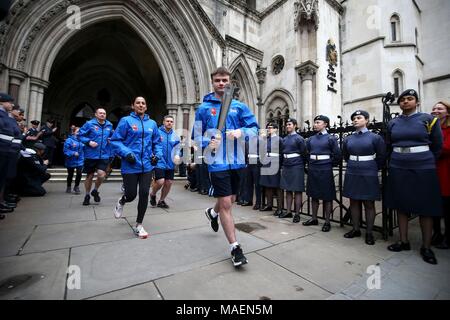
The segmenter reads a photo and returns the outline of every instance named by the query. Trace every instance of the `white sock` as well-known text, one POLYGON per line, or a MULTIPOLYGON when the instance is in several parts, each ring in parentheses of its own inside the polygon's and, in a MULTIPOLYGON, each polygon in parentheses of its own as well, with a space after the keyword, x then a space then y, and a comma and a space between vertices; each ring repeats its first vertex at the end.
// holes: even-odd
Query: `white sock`
POLYGON ((237 247, 239 244, 238 242, 233 242, 235 243, 230 244, 231 251, 233 251, 233 249, 237 247))
POLYGON ((211 210, 211 216, 214 218, 216 218, 218 215, 219 214, 215 212, 213 207, 211 210))

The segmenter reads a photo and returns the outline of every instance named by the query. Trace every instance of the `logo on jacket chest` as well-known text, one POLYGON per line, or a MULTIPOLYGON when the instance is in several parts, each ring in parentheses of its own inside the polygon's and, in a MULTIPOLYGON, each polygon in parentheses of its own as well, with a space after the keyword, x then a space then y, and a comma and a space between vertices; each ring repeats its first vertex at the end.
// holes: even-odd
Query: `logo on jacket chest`
POLYGON ((98 131, 99 129, 99 127, 98 126, 94 126, 95 131, 98 131))
POLYGON ((217 114, 217 109, 216 108, 212 108, 211 111, 211 116, 216 116, 217 114))
POLYGON ((133 124, 132 127, 133 132, 134 131, 138 131, 138 128, 136 124, 133 124))
POLYGON ((72 144, 72 147, 75 148, 77 147, 77 144, 73 143, 75 144, 72 144))

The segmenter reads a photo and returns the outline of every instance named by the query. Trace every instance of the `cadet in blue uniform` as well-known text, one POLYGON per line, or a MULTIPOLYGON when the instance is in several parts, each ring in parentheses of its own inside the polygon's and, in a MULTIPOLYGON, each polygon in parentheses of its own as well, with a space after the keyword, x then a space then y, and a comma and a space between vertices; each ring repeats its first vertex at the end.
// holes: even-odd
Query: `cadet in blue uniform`
POLYGON ((343 154, 344 158, 347 162, 343 191, 343 196, 350 199, 350 209, 352 217, 353 229, 344 235, 345 238, 361 237, 360 222, 362 204, 364 204, 365 209, 367 230, 365 242, 369 245, 375 245, 375 240, 372 233, 376 214, 375 207, 375 200, 381 200, 380 186, 378 176, 378 172, 384 165, 386 158, 386 148, 384 140, 381 136, 369 131, 367 128, 369 121, 369 113, 362 110, 357 110, 351 115, 351 119, 356 130, 356 132, 345 139, 343 143, 343 154))
POLYGON ((307 195, 312 198, 312 218, 302 224, 306 226, 313 225, 318 225, 317 214, 318 214, 319 200, 323 200, 323 204, 325 217, 325 223, 322 229, 323 233, 331 230, 330 218, 333 201, 336 197, 335 185, 333 173, 333 165, 338 164, 341 159, 341 152, 336 138, 330 135, 326 130, 330 122, 329 118, 323 115, 319 115, 314 120, 314 130, 318 133, 307 140, 306 144, 309 160, 307 184, 307 195))
POLYGON ((39 139, 42 134, 38 129, 40 122, 36 120, 32 120, 31 123, 32 127, 27 130, 23 143, 23 144, 26 148, 30 148, 37 142, 39 142, 39 139))
POLYGON ((0 213, 7 213, 12 212, 15 206, 9 204, 5 202, 4 196, 7 179, 10 178, 7 173, 17 166, 18 154, 18 146, 20 150, 21 141, 19 138, 21 134, 20 130, 16 122, 9 114, 13 107, 13 103, 14 99, 6 93, 0 93, 0 174, 0 213))
POLYGON ((180 149, 176 147, 180 144, 180 137, 173 131, 174 118, 171 116, 165 116, 163 122, 164 124, 158 129, 161 137, 162 156, 159 160, 154 170, 155 176, 155 180, 150 197, 150 203, 153 207, 155 206, 167 209, 170 207, 166 204, 165 200, 170 191, 174 179, 175 163, 180 163, 180 149), (156 202, 156 193, 162 188, 159 203, 156 202))
POLYGON ((157 124, 146 114, 147 108, 145 97, 136 97, 133 103, 133 112, 128 116, 121 119, 111 139, 111 143, 115 153, 122 158, 121 167, 125 194, 117 201, 114 211, 115 218, 120 219, 123 213, 123 208, 126 203, 131 202, 136 198, 138 185, 139 185, 139 192, 138 213, 136 221, 136 225, 133 229, 134 233, 141 239, 146 239, 148 234, 142 225, 148 204, 149 193, 152 175, 152 171, 158 160, 162 158, 161 139, 157 124))
POLYGON ((296 132, 297 126, 297 121, 294 119, 288 119, 286 122, 286 128, 287 136, 282 139, 282 148, 283 162, 281 172, 280 188, 286 191, 287 211, 279 215, 279 218, 291 218, 292 216, 291 209, 294 196, 295 194, 295 214, 293 220, 294 223, 299 223, 302 203, 302 194, 305 190, 304 175, 304 163, 302 158, 304 157, 306 151, 305 140, 296 132))
POLYGON ((277 209, 273 215, 278 216, 283 212, 283 201, 282 196, 283 192, 280 188, 280 172, 282 163, 281 156, 281 139, 278 135, 278 125, 274 123, 269 123, 266 125, 267 135, 263 134, 263 140, 260 144, 264 154, 261 158, 261 164, 260 185, 265 188, 266 203, 265 207, 260 210, 263 211, 272 211, 274 193, 277 193, 277 209))
POLYGON ((98 190, 105 178, 107 168, 109 164, 111 154, 110 147, 110 139, 113 134, 113 126, 106 118, 106 111, 102 108, 98 108, 95 113, 95 118, 85 123, 81 128, 79 132, 79 139, 85 146, 85 158, 83 170, 87 175, 84 185, 85 183, 86 194, 83 203, 86 207, 90 202, 90 195, 92 195, 97 203, 101 201, 98 190), (97 176, 94 189, 91 191, 92 183, 95 171, 97 172, 97 176))
POLYGON ((84 161, 84 144, 78 139, 79 127, 73 127, 72 135, 67 138, 65 142, 63 151, 65 156, 65 164, 68 173, 66 193, 71 193, 72 191, 71 186, 75 169, 76 173, 75 183, 73 191, 76 194, 80 194, 79 186, 82 176, 82 172, 84 161))
POLYGON ((410 214, 419 215, 422 232, 422 239, 423 243, 420 252, 424 261, 431 264, 437 264, 437 260, 431 248, 431 243, 433 224, 433 217, 438 217, 442 215, 442 206, 439 182, 436 169, 436 162, 442 148, 443 140, 439 120, 430 114, 422 113, 416 111, 419 100, 417 92, 412 89, 408 89, 399 96, 398 103, 403 112, 400 116, 390 121, 388 125, 388 141, 389 151, 392 151, 390 158, 386 194, 386 204, 388 208, 397 210, 399 223, 400 241, 388 247, 390 251, 410 250, 410 244, 408 240, 408 218, 410 214))
POLYGON ((46 147, 44 158, 45 158, 50 161, 48 167, 51 167, 53 160, 54 156, 54 152, 56 148, 56 138, 54 135, 57 130, 57 127, 54 127, 56 122, 56 121, 52 119, 47 119, 46 124, 41 127, 41 131, 42 142, 46 147))
POLYGON ((215 70, 211 75, 214 92, 205 96, 203 102, 199 107, 196 113, 192 137, 201 147, 208 147, 207 157, 208 169, 211 175, 211 181, 217 201, 214 208, 206 209, 205 214, 211 222, 212 229, 217 232, 219 227, 218 222, 219 218, 230 246, 233 265, 237 267, 247 263, 241 247, 236 239, 235 228, 232 213, 232 205, 235 201, 240 182, 239 177, 239 171, 245 167, 245 137, 257 135, 258 127, 255 117, 246 105, 236 100, 232 100, 226 120, 225 127, 222 132, 217 132, 217 126, 219 118, 221 105, 221 98, 224 94, 226 85, 230 84, 230 71, 222 67, 215 70))
POLYGON ((262 198, 261 200, 260 172, 260 168, 261 166, 259 150, 260 142, 261 138, 258 136, 253 136, 247 138, 246 145, 246 155, 247 159, 246 178, 246 183, 244 187, 243 198, 244 203, 242 205, 244 206, 249 205, 253 205, 253 199, 255 193, 255 205, 253 206, 253 210, 258 210, 261 208, 262 198))

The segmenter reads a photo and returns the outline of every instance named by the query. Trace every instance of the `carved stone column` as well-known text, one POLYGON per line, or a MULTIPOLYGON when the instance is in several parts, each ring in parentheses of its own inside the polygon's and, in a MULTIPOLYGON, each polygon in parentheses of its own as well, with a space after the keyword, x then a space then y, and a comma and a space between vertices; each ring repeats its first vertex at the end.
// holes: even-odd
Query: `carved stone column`
POLYGON ((167 104, 166 107, 168 115, 172 116, 174 119, 174 124, 178 123, 177 122, 177 117, 178 105, 176 104, 167 104))
POLYGON ((49 82, 38 78, 30 77, 30 91, 29 100, 28 107, 29 105, 28 114, 28 121, 36 120, 43 122, 41 118, 42 116, 42 112, 44 93, 45 89, 49 87, 49 82))
POLYGON ((315 91, 315 76, 319 66, 312 61, 308 61, 296 67, 297 72, 300 77, 300 93, 301 101, 300 99, 301 109, 301 123, 307 120, 311 120, 316 110, 316 101, 314 93, 315 91))
POLYGON ((23 80, 27 78, 28 76, 27 74, 21 71, 13 69, 9 69, 9 87, 8 91, 10 95, 14 98, 16 102, 20 104, 19 100, 20 88, 23 81, 23 80))
POLYGON ((263 90, 264 85, 266 80, 267 70, 267 68, 261 68, 259 65, 256 70, 256 74, 258 79, 259 89, 257 100, 257 104, 258 110, 256 117, 257 115, 257 121, 259 124, 261 128, 266 126, 265 125, 265 117, 266 119, 264 104, 262 100, 263 90))
POLYGON ((187 131, 189 130, 189 118, 190 114, 191 106, 190 104, 182 104, 181 106, 183 114, 183 124, 182 128, 187 131))

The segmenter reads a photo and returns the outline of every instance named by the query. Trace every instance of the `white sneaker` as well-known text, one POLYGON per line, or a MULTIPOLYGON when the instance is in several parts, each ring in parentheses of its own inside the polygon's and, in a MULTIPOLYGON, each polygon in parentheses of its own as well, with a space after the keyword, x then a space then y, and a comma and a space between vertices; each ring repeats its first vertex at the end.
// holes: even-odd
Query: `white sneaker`
POLYGON ((123 209, 124 205, 121 204, 120 201, 123 198, 119 198, 117 201, 116 205, 114 209, 114 215, 116 219, 120 219, 121 218, 123 213, 123 209))
POLYGON ((140 225, 136 227, 133 227, 134 233, 141 239, 147 239, 149 234, 146 232, 142 225, 140 225))

